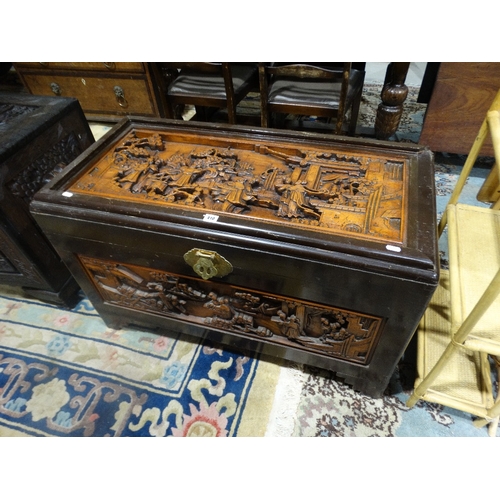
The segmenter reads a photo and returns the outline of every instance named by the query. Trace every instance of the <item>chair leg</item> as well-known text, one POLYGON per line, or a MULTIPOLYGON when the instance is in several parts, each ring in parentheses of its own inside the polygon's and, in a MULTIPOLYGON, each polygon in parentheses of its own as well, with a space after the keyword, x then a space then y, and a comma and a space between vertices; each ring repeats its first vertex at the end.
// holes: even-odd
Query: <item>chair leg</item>
POLYGON ((351 109, 351 115, 349 124, 348 133, 351 136, 355 135, 358 119, 360 107, 362 96, 362 92, 361 90, 354 100, 351 109))
POLYGON ((269 122, 267 114, 261 112, 261 127, 265 128, 269 128, 269 122))
POLYGON ((339 113, 337 117, 335 129, 335 135, 342 135, 342 131, 344 122, 344 117, 339 113))
POLYGON ((236 106, 233 102, 233 106, 228 103, 227 109, 228 115, 228 123, 231 124, 236 124, 236 106))
POLYGON ((271 127, 274 128, 284 129, 285 128, 286 120, 287 115, 284 113, 271 113, 270 119, 271 127))
POLYGON ((488 430, 488 435, 491 437, 496 437, 498 426, 499 421, 500 417, 496 417, 489 425, 488 430))
MULTIPOLYGON (((495 403, 500 404, 500 356, 492 356, 496 366, 497 376, 497 395, 495 403)), ((488 431, 489 435, 492 437, 496 436, 500 418, 500 416, 498 416, 490 423, 488 431)))
POLYGON ((488 411, 493 415, 493 419, 485 419, 485 418, 474 420, 474 426, 479 428, 488 425, 488 435, 491 437, 496 437, 498 427, 500 418, 500 357, 496 356, 492 356, 496 366, 497 374, 497 395, 494 406, 488 411))
POLYGON ((438 361, 428 374, 414 390, 414 391, 406 403, 406 407, 413 407, 417 402, 425 393, 429 389, 443 369, 457 348, 457 345, 453 343, 449 343, 438 361))
POLYGON ((176 108, 176 106, 169 102, 167 102, 165 109, 166 118, 171 119, 177 119, 176 112, 175 114, 176 108))
POLYGON ((497 400, 494 405, 489 411, 488 413, 491 413, 491 417, 478 419, 473 422, 474 426, 478 428, 488 425, 488 435, 492 437, 496 436, 498 425, 500 418, 500 399, 497 398, 497 400))

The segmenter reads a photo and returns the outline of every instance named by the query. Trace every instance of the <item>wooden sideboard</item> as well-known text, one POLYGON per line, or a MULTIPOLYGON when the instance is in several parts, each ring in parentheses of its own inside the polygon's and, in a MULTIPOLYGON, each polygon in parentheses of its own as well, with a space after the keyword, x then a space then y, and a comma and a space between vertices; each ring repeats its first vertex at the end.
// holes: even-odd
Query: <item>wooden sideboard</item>
MULTIPOLYGON (((447 62, 440 65, 426 114, 422 131, 419 141, 421 145, 428 146, 432 151, 462 154, 467 154, 471 148, 486 113, 500 87, 500 63, 471 63, 447 62)), ((493 150, 489 137, 481 153, 493 157, 493 150)))
POLYGON ((78 99, 87 119, 95 121, 117 121, 128 115, 137 115, 151 117, 165 117, 165 101, 163 89, 164 80, 156 63, 128 62, 105 63, 99 62, 53 62, 47 63, 31 62, 13 63, 22 82, 31 94, 53 96, 73 97, 78 99))

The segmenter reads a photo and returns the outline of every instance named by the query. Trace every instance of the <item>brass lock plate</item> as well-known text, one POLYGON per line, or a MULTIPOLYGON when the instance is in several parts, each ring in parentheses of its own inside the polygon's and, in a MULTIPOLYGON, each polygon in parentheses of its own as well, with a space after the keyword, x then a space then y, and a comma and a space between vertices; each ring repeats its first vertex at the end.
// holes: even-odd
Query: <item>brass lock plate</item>
POLYGON ((184 254, 184 259, 200 277, 206 280, 216 277, 224 277, 233 271, 233 267, 230 262, 216 252, 202 249, 195 248, 189 251, 184 254))

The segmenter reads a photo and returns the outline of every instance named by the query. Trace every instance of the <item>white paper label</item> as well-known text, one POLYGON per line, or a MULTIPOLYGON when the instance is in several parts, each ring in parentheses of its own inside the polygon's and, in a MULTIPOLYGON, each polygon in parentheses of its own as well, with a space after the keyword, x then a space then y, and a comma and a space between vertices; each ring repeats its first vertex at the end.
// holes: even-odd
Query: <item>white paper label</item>
POLYGON ((203 219, 204 221, 213 222, 217 222, 219 217, 218 215, 210 214, 204 214, 203 219))
POLYGON ((390 245, 386 245, 386 249, 395 252, 401 252, 401 248, 396 246, 390 245))

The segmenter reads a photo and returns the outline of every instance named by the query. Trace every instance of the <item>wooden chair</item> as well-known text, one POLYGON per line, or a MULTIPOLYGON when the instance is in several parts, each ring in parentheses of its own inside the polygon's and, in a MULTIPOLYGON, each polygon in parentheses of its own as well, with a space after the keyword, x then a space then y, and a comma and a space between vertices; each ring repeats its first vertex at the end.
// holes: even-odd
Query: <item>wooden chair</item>
MULTIPOLYGON (((495 363, 500 378, 500 213, 495 198, 493 207, 477 207, 459 203, 459 197, 487 136, 491 135, 494 147, 495 163, 490 179, 497 179, 500 166, 500 90, 490 108, 471 149, 438 228, 440 237, 448 225, 449 272, 441 271, 441 283, 420 324, 418 333, 417 378, 414 391, 407 404, 410 408, 420 399, 441 404, 470 413, 478 417, 473 424, 479 427, 489 424, 489 436, 496 435, 500 411, 500 401, 493 388, 491 362, 495 363)), ((485 189, 492 197, 494 181, 485 189)))
POLYGON ((236 124, 236 105, 252 90, 258 88, 258 72, 256 64, 198 62, 200 63, 161 63, 164 70, 177 71, 177 75, 170 82, 166 91, 168 118, 181 118, 181 114, 178 109, 180 105, 194 105, 196 109, 196 119, 203 121, 209 121, 217 109, 227 109, 228 121, 232 124, 236 124))
POLYGON ((273 64, 259 63, 259 81, 261 100, 261 123, 263 127, 273 126, 272 114, 292 114, 296 115, 326 117, 330 119, 336 119, 334 134, 342 134, 347 114, 350 110, 350 119, 348 125, 348 135, 354 135, 359 111, 365 74, 364 70, 354 69, 351 63, 343 63, 339 66, 325 65, 318 66, 314 63, 273 64))

